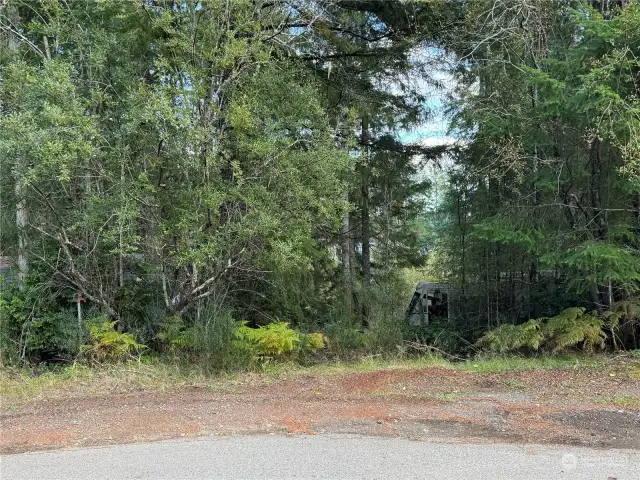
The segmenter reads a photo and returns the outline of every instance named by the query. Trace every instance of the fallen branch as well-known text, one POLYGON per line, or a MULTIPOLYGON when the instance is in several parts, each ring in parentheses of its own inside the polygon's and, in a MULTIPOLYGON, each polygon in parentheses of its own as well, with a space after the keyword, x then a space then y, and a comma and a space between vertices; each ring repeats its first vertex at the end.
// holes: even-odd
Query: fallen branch
POLYGON ((408 347, 408 348, 422 352, 427 352, 431 353, 436 352, 439 354, 449 358, 461 361, 465 361, 468 360, 462 357, 451 354, 431 345, 430 345, 415 341, 406 341, 404 342, 408 347))

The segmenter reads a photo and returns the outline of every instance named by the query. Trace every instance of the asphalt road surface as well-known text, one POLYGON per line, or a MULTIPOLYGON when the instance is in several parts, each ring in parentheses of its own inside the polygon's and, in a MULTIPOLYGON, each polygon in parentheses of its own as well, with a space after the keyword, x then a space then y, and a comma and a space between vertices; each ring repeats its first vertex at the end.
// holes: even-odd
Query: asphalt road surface
POLYGON ((640 451, 595 449, 575 447, 497 444, 426 443, 396 438, 343 435, 319 435, 315 436, 243 436, 171 441, 12 455, 1 457, 2 480, 41 479, 89 480, 108 479, 191 479, 316 478, 383 479, 408 478, 433 479, 540 480, 547 479, 640 480, 640 451))

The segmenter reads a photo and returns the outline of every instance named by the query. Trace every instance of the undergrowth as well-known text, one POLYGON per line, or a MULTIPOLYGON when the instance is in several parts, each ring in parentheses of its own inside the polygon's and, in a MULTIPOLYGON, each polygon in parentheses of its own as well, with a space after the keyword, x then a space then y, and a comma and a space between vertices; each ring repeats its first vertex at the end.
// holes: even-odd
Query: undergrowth
POLYGON ((601 314, 595 312, 587 313, 585 308, 579 307, 564 309, 559 315, 548 318, 533 319, 519 325, 505 324, 488 332, 479 340, 478 344, 493 352, 503 353, 512 352, 531 352, 544 351, 556 353, 579 347, 583 351, 587 353, 604 349, 606 340, 610 337, 606 332, 610 332, 611 339, 615 344, 615 336, 619 323, 620 315, 613 312, 608 312, 601 314))
POLYGON ((152 391, 174 391, 190 387, 218 390, 256 382, 261 384, 298 375, 347 375, 353 373, 386 370, 411 370, 434 367, 472 373, 492 373, 541 370, 570 370, 603 368, 611 361, 610 357, 598 356, 584 356, 496 357, 458 362, 452 362, 437 356, 425 356, 409 358, 386 358, 374 356, 351 362, 336 361, 305 367, 293 360, 289 361, 267 363, 248 371, 225 372, 208 369, 200 365, 183 362, 173 362, 160 358, 143 357, 142 362, 132 361, 94 366, 79 363, 47 369, 7 368, 0 370, 0 390, 3 394, 4 405, 42 399, 96 396, 145 390, 152 391))

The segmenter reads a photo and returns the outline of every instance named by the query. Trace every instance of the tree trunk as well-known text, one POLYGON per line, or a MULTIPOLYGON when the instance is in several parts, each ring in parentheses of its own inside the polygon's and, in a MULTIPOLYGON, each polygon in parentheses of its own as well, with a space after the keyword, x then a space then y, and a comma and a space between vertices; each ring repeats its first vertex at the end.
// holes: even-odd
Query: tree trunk
POLYGON ((368 134, 369 122, 368 115, 364 115, 362 119, 362 137, 361 135, 362 151, 361 180, 361 221, 362 243, 362 260, 363 282, 365 289, 369 285, 371 280, 370 267, 371 262, 370 245, 370 223, 369 200, 369 183, 370 169, 368 155, 368 134))
POLYGON ((463 223, 463 213, 461 207, 461 200, 462 192, 457 192, 457 216, 460 235, 460 255, 461 263, 460 261, 461 269, 461 297, 464 298, 465 296, 466 278, 466 246, 465 229, 463 223))
POLYGON ((601 142, 599 138, 596 138, 591 142, 590 153, 591 176, 590 191, 592 214, 592 222, 594 233, 594 238, 600 240, 604 238, 606 233, 606 224, 605 220, 601 214, 601 172, 602 168, 601 149, 601 142))
POLYGON ((598 311, 602 311, 602 303, 600 300, 599 290, 598 286, 594 283, 592 283, 589 287, 589 291, 591 298, 592 302, 598 311))
MULTIPOLYGON (((124 277, 124 257, 123 253, 124 249, 124 235, 123 231, 125 227, 124 220, 120 219, 119 232, 119 242, 118 265, 118 280, 120 290, 124 287, 125 280, 124 277)), ((123 209, 126 202, 126 198, 124 190, 125 188, 125 161, 123 156, 121 156, 120 175, 121 200, 123 209)))
POLYGON ((24 167, 24 160, 21 155, 18 159, 18 164, 16 170, 15 186, 16 206, 16 225, 18 233, 18 240, 17 261, 18 271, 17 280, 19 289, 23 289, 28 272, 27 247, 27 242, 26 227, 28 223, 28 217, 22 182, 24 167))
MULTIPOLYGON (((595 239, 602 240, 606 237, 606 222, 601 213, 601 171, 602 167, 601 150, 601 143, 600 139, 596 137, 591 141, 590 152, 591 180, 590 185, 590 197, 592 210, 591 215, 592 234, 595 239)), ((600 296, 600 285, 594 284, 590 286, 590 292, 594 305, 599 311, 603 311, 603 303, 600 296)))
POLYGON ((341 261, 344 293, 345 297, 345 307, 350 317, 352 310, 352 286, 350 261, 351 259, 349 234, 350 236, 349 228, 350 230, 349 212, 344 212, 340 234, 341 252, 341 261))
MULTIPOLYGON (((28 213, 26 203, 24 186, 22 183, 26 166, 26 160, 22 154, 18 154, 16 159, 14 187, 16 206, 17 250, 17 283, 19 289, 23 289, 28 272, 28 265, 27 250, 28 244, 26 230, 28 223, 28 213)), ((16 26, 20 24, 19 12, 16 6, 7 6, 7 15, 12 23, 16 26)), ((19 40, 16 35, 10 34, 8 37, 8 51, 16 54, 19 47, 19 40)))

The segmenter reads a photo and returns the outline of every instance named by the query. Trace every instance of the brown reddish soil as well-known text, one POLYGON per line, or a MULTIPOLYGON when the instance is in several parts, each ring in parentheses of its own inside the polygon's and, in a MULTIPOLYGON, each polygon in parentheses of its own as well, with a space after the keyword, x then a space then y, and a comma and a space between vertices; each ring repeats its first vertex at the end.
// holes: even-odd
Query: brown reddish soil
POLYGON ((640 381, 628 374, 620 373, 610 376, 608 371, 539 371, 496 373, 471 373, 436 367, 328 375, 306 374, 271 381, 249 377, 247 381, 219 383, 208 388, 187 388, 169 393, 146 391, 100 396, 32 401, 2 409, 1 416, 0 452, 5 454, 37 450, 158 440, 167 438, 262 433, 319 434, 326 432, 394 436, 426 441, 503 442, 532 443, 566 443, 594 446, 640 449, 640 381))

